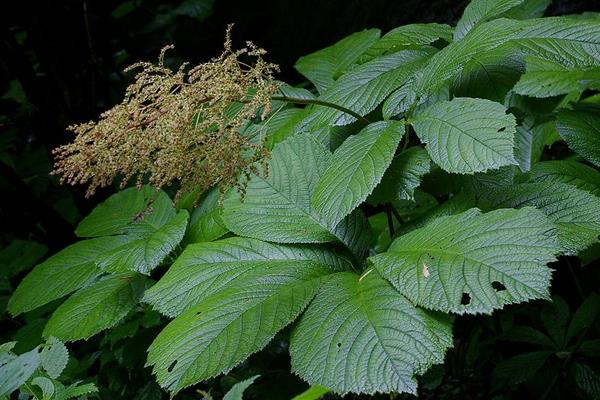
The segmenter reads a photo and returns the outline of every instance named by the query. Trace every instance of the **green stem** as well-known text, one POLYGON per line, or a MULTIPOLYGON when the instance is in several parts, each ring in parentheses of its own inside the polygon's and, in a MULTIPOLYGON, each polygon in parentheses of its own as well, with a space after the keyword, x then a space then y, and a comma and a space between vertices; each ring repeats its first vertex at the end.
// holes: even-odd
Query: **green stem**
POLYGON ((322 100, 314 99, 295 98, 286 96, 272 96, 271 99, 276 100, 297 104, 312 104, 319 105, 335 109, 341 111, 350 115, 359 120, 368 124, 370 121, 364 117, 354 111, 342 106, 322 100))

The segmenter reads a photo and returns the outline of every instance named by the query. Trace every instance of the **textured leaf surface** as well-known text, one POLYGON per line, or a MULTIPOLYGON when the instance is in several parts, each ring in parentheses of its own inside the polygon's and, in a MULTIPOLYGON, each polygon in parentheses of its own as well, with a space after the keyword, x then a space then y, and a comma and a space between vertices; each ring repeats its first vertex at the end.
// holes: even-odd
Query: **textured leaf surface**
POLYGON ((69 358, 69 354, 67 348, 61 341, 54 337, 50 337, 40 353, 40 361, 42 366, 50 378, 54 379, 58 378, 66 366, 69 358))
POLYGON ((504 305, 540 298, 548 298, 551 271, 545 264, 554 260, 560 249, 556 236, 556 228, 542 213, 532 208, 519 210, 504 209, 482 214, 475 208, 457 215, 439 218, 420 228, 396 239, 385 253, 370 258, 372 265, 402 293, 418 305, 432 309, 461 313, 488 313, 504 305))
POLYGON ((148 235, 140 238, 136 235, 128 235, 132 240, 106 253, 101 261, 98 262, 98 266, 104 270, 112 272, 136 271, 144 274, 148 274, 163 261, 166 256, 174 250, 177 245, 182 239, 185 233, 189 214, 186 210, 181 210, 171 219, 155 231, 148 235))
MULTIPOLYGON (((600 87, 600 67, 596 66, 595 68, 585 66, 581 67, 569 65, 564 65, 544 58, 532 57, 526 57, 527 69, 515 86, 514 91, 519 94, 529 96, 542 98, 561 95, 584 90, 590 88, 596 88, 600 87)), ((600 58, 594 64, 600 64, 600 58)))
POLYGON ((463 39, 454 42, 434 55, 423 69, 423 72, 414 83, 412 90, 419 97, 429 96, 437 91, 460 72, 466 63, 470 62, 474 56, 488 52, 502 45, 517 45, 525 39, 533 42, 548 38, 563 39, 559 43, 564 46, 577 42, 587 42, 591 45, 600 45, 600 21, 593 19, 579 19, 564 17, 553 17, 551 18, 541 18, 522 21, 505 19, 494 20, 480 25, 471 30, 463 39))
POLYGON ((569 184, 600 197, 600 172, 597 170, 582 163, 568 160, 554 160, 552 161, 545 161, 537 163, 533 166, 526 176, 526 179, 531 182, 555 182, 569 184))
POLYGON ((82 241, 69 246, 37 266, 23 279, 15 291, 8 304, 8 310, 14 315, 29 311, 69 294, 82 287, 88 285, 98 277, 102 271, 96 266, 96 262, 102 258, 109 251, 127 242, 129 238, 122 236, 96 238, 82 241))
POLYGON ((98 206, 85 218, 81 221, 76 230, 76 234, 81 237, 93 237, 124 234, 134 234, 143 235, 152 233, 175 216, 176 212, 172 202, 166 193, 145 185, 141 190, 134 188, 126 189, 111 196, 104 202, 98 206))
POLYGON ((44 337, 54 336, 63 341, 73 341, 81 339, 86 339, 103 330, 113 327, 131 311, 137 303, 146 287, 147 281, 142 275, 131 272, 118 274, 110 275, 90 286, 80 290, 67 299, 51 316, 44 330, 44 337))
MULTIPOLYGON (((319 100, 333 103, 349 109, 363 116, 374 110, 384 99, 413 75, 436 50, 428 48, 421 50, 407 50, 380 57, 359 66, 344 75, 333 85, 320 96, 319 100)), ((353 116, 330 107, 320 106, 311 106, 308 110, 309 114, 300 124, 298 130, 312 132, 325 127, 348 125, 356 120, 353 116)))
POLYGON ((511 114, 507 114, 503 105, 488 100, 468 98, 456 98, 450 101, 436 103, 426 108, 413 118, 411 123, 422 142, 427 144, 426 148, 433 161, 448 172, 468 174, 485 171, 508 165, 517 164, 513 154, 514 138, 516 127, 516 120, 511 114))
POLYGON ((222 212, 222 208, 220 204, 220 198, 221 194, 218 189, 213 189, 201 198, 199 206, 193 212, 190 218, 190 222, 185 237, 184 242, 189 243, 204 242, 216 240, 225 235, 228 231, 223 222, 221 216, 222 212))
POLYGON ((255 380, 260 376, 258 375, 252 377, 237 383, 227 392, 223 398, 223 400, 242 400, 244 391, 251 385, 253 384, 255 380))
MULTIPOLYGON (((226 263, 216 264, 217 271, 208 270, 203 287, 211 280, 223 286, 220 290, 198 302, 195 306, 179 315, 161 332, 149 348, 148 364, 153 366, 153 370, 160 385, 171 392, 176 392, 187 386, 228 371, 250 355, 266 346, 276 333, 295 319, 313 298, 321 283, 321 278, 336 271, 336 267, 317 261, 310 262, 275 259, 288 252, 288 257, 299 250, 283 246, 260 244, 275 257, 268 262, 239 262, 236 269, 226 263), (231 279, 235 281, 225 285, 223 281, 231 279), (223 273, 228 268, 230 273, 223 273), (240 275, 237 270, 244 271, 240 275)), ((241 251, 232 247, 231 252, 241 251)))
POLYGON ((458 40, 464 37, 471 29, 477 25, 499 17, 511 9, 521 4, 525 0, 472 0, 465 9, 462 16, 458 22, 454 34, 454 40, 458 40))
POLYGON ((559 112, 556 124, 557 129, 561 137, 566 141, 570 148, 595 165, 600 167, 600 119, 599 108, 594 108, 590 110, 564 110, 559 112))
POLYGON ((361 277, 351 272, 335 274, 323 284, 322 288, 293 331, 290 347, 293 371, 309 383, 323 385, 339 393, 409 392, 415 394, 417 384, 414 375, 422 373, 433 363, 442 363, 446 349, 452 345, 451 327, 448 317, 419 309, 413 305, 373 271, 361 277))
POLYGON ((310 198, 317 183, 329 165, 332 155, 317 140, 309 135, 297 135, 277 145, 273 151, 269 160, 268 177, 263 173, 255 174, 250 178, 243 201, 234 189, 224 202, 223 219, 227 227, 233 232, 239 235, 270 241, 288 243, 303 243, 328 242, 339 240, 360 257, 365 254, 368 246, 368 231, 361 229, 365 227, 364 217, 357 212, 338 225, 329 223, 311 206, 310 198))
POLYGON ((404 133, 404 121, 382 121, 370 124, 356 135, 350 137, 334 152, 331 162, 316 185, 311 201, 315 210, 325 218, 328 223, 335 226, 365 200, 381 180, 384 173, 392 161, 395 152, 404 133))
POLYGON ((201 301, 234 285, 252 285, 263 278, 265 271, 275 271, 280 267, 284 272, 286 268, 309 268, 313 265, 329 266, 333 270, 351 270, 351 263, 323 247, 278 245, 247 238, 228 238, 216 242, 193 244, 188 247, 159 281, 145 293, 144 300, 152 305, 155 309, 168 316, 175 316, 196 305, 201 301))
POLYGON ((377 187, 369 198, 369 201, 375 203, 384 203, 393 200, 414 200, 414 190, 420 185, 422 177, 430 171, 431 167, 431 160, 426 150, 421 147, 416 146, 403 151, 395 157, 390 166, 384 175, 381 182, 377 187))
POLYGON ((379 29, 371 29, 354 33, 343 39, 331 46, 300 58, 296 64, 295 67, 299 72, 310 80, 321 93, 333 84, 337 78, 345 72, 350 66, 356 62, 359 58, 373 43, 379 39, 380 33, 379 29))
POLYGON ((17 389, 29 379, 38 367, 40 362, 38 349, 36 348, 30 351, 12 359, 0 365, 0 396, 4 396, 8 395, 17 389))
POLYGON ((600 198, 568 184, 560 183, 545 183, 524 183, 489 191, 484 197, 487 201, 490 208, 509 207, 520 208, 518 207, 532 206, 537 208, 546 214, 559 228, 558 235, 564 251, 570 254, 574 254, 597 242, 600 231, 600 198))
POLYGON ((145 186, 141 190, 130 188, 115 194, 94 209, 90 215, 84 219, 76 229, 76 235, 83 237, 95 237, 111 235, 126 235, 130 238, 128 242, 116 248, 98 264, 102 269, 114 272, 120 272, 130 270, 148 274, 171 252, 184 236, 187 224, 188 213, 185 209, 177 213, 171 200, 165 192, 145 186))
POLYGON ((432 23, 426 24, 411 24, 398 27, 388 32, 377 41, 367 50, 362 58, 371 59, 381 55, 388 54, 407 49, 415 49, 425 45, 431 44, 440 39, 448 42, 452 42, 452 36, 453 28, 448 25, 432 23))

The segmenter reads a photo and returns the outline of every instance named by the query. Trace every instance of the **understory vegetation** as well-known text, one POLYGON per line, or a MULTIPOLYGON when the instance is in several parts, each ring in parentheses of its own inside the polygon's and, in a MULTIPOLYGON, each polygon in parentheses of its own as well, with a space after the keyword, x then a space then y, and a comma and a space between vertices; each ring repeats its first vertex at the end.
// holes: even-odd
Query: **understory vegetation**
POLYGON ((227 29, 223 54, 201 64, 170 69, 164 58, 178 49, 164 48, 156 63, 139 63, 123 101, 94 121, 72 126, 74 141, 56 148, 53 174, 64 183, 86 185, 89 195, 111 185, 120 188, 76 224, 74 243, 53 254, 38 241, 14 239, 0 251, 0 289, 11 321, 19 327, 0 335, 0 398, 39 399, 99 398, 114 399, 336 399, 462 399, 559 398, 600 399, 600 303, 597 262, 600 250, 600 13, 543 17, 550 0, 472 0, 455 26, 438 23, 407 24, 384 33, 377 29, 361 30, 319 51, 299 58, 295 66, 306 82, 295 86, 277 80, 278 67, 269 61, 268 52, 249 42, 239 51, 231 45, 236 26, 227 29))

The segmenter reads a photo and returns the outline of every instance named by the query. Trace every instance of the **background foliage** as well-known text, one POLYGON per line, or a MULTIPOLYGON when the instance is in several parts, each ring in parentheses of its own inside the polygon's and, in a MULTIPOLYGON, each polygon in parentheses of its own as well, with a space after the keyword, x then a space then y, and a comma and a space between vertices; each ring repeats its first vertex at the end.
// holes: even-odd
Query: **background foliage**
MULTIPOLYGON (((164 44, 175 43, 176 50, 167 61, 176 66, 183 60, 200 61, 218 53, 225 24, 236 22, 235 37, 239 40, 251 39, 269 51, 268 59, 281 65, 281 79, 291 83, 304 82, 292 67, 298 57, 329 45, 348 34, 365 28, 378 27, 384 31, 411 22, 456 22, 466 3, 461 1, 412 1, 342 1, 320 2, 271 1, 253 2, 188 0, 168 2, 130 2, 18 2, 10 13, 3 13, 1 77, 0 195, 0 298, 2 313, 0 342, 17 341, 10 354, 35 358, 31 350, 40 345, 43 352, 55 352, 52 359, 66 360, 58 366, 31 359, 28 364, 41 375, 34 393, 44 393, 44 376, 60 377, 65 394, 83 395, 97 385, 99 398, 167 399, 145 366, 145 351, 167 322, 156 312, 145 308, 112 331, 70 345, 68 354, 55 339, 41 340, 42 329, 58 303, 53 303, 11 320, 5 310, 8 299, 21 279, 35 264, 75 241, 73 231, 77 223, 112 192, 107 189, 91 200, 84 200, 82 188, 61 188, 48 174, 50 169, 49 150, 68 140, 64 128, 72 122, 85 121, 119 101, 131 77, 119 72, 127 65, 141 59, 153 59, 164 44)), ((600 335, 594 311, 600 307, 597 295, 598 269, 582 267, 580 258, 563 257, 553 265, 552 303, 538 301, 509 307, 490 316, 463 316, 454 323, 455 346, 447 353, 444 365, 436 366, 421 379, 420 394, 422 398, 515 398, 527 396, 598 398, 597 363, 600 335)), ((289 399, 307 389, 307 385, 290 372, 286 330, 270 342, 266 349, 227 375, 181 392, 180 398, 202 398, 206 392, 218 399, 236 383, 260 374, 246 392, 246 398, 289 399)), ((555 1, 546 15, 600 10, 595 1, 555 1)), ((125 280, 102 282, 101 290, 83 294, 88 297, 100 295, 125 281, 130 285, 129 296, 139 297, 146 282, 119 275, 125 280)), ((543 156, 547 159, 559 158, 567 151, 563 143, 557 143, 543 156)), ((87 336, 68 326, 59 326, 65 335, 87 336)), ((175 210, 165 210, 166 220, 177 226, 175 210)), ((126 308, 117 315, 90 314, 94 317, 117 318, 130 312, 126 308)), ((97 238, 97 246, 112 246, 111 239, 97 238)), ((97 237, 107 233, 79 231, 80 236, 97 237)), ((34 308, 36 292, 26 307, 34 308)), ((458 170, 465 167, 458 164, 447 167, 458 170)), ((71 313, 66 303, 59 307, 71 313)), ((341 207, 326 208, 336 213, 341 207)), ((135 240, 149 240, 149 234, 135 240)), ((129 251, 137 245, 127 242, 129 251)))

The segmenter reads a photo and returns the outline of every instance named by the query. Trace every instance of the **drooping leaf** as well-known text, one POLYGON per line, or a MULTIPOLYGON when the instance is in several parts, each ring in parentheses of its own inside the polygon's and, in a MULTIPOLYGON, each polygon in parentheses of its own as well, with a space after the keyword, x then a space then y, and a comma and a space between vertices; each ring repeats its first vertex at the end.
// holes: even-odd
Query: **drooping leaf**
POLYGON ((417 304, 430 309, 460 313, 488 313, 505 305, 540 298, 548 298, 551 271, 545 264, 554 260, 560 249, 556 236, 556 228, 544 214, 531 208, 521 210, 503 209, 483 214, 475 208, 460 214, 436 219, 421 228, 410 232, 396 239, 386 253, 369 258, 371 264, 403 294, 417 304))
POLYGON ((29 311, 69 294, 80 288, 89 285, 103 272, 95 264, 109 251, 128 242, 129 238, 124 236, 115 236, 113 237, 104 237, 84 240, 69 246, 37 266, 23 279, 15 291, 8 304, 8 310, 14 315, 29 311))
POLYGON ((223 400, 243 400, 243 393, 248 387, 254 383, 254 381, 261 375, 257 375, 237 383, 227 392, 223 398, 223 400))
POLYGON ((226 226, 233 232, 239 235, 270 241, 286 243, 315 243, 339 240, 349 248, 360 258, 365 254, 368 246, 368 231, 360 231, 365 225, 363 216, 357 212, 338 225, 329 223, 311 206, 310 199, 317 183, 329 165, 332 156, 317 140, 309 135, 296 135, 277 145, 273 151, 269 160, 268 175, 263 172, 252 175, 243 198, 233 189, 224 202, 223 219, 226 226))
POLYGON ((341 40, 335 44, 326 48, 300 58, 296 63, 295 68, 312 82, 320 93, 324 92, 328 88, 348 69, 357 61, 360 57, 373 43, 379 39, 380 33, 379 29, 371 29, 354 33, 341 40))
POLYGON ((104 202, 99 205, 85 218, 81 221, 76 230, 76 234, 80 237, 95 237, 112 235, 129 234, 145 235, 152 233, 175 216, 176 212, 173 203, 166 193, 145 185, 139 190, 135 188, 126 189, 111 196, 104 202))
POLYGON ((433 161, 448 172, 467 174, 495 169, 503 166, 517 164, 513 154, 514 138, 516 122, 514 116, 507 114, 503 105, 488 100, 468 98, 456 98, 450 101, 436 103, 424 109, 410 121, 421 141, 427 144, 426 148, 433 161))
POLYGON ((420 185, 422 177, 430 171, 431 167, 431 159, 424 148, 416 146, 403 151, 395 157, 383 177, 380 183, 369 197, 369 201, 373 203, 383 203, 395 200, 414 200, 414 190, 420 185))
POLYGON ((456 26, 454 33, 454 40, 458 40, 462 38, 472 29, 476 26, 501 16, 513 8, 521 4, 525 0, 472 0, 467 6, 456 26))
MULTIPOLYGON (((420 50, 407 50, 380 57, 359 66, 341 77, 338 81, 319 96, 318 100, 333 103, 351 110, 360 115, 365 116, 383 102, 389 94, 399 87, 415 73, 436 50, 432 48, 427 48, 420 50)), ((297 131, 313 132, 324 128, 347 125, 356 121, 355 117, 337 109, 325 106, 316 105, 308 108, 308 115, 298 126, 297 131)))
POLYGON ((218 239, 227 233, 228 231, 223 222, 221 216, 222 212, 222 208, 220 204, 220 199, 221 193, 217 188, 211 190, 200 199, 198 207, 193 212, 190 218, 189 226, 187 230, 184 242, 188 243, 207 242, 218 239))
POLYGON ((280 245, 270 245, 247 239, 256 249, 253 256, 251 251, 234 246, 229 250, 234 253, 242 251, 247 252, 246 258, 262 258, 262 262, 226 262, 219 264, 198 280, 200 301, 193 307, 179 315, 160 333, 149 348, 148 365, 153 366, 153 371, 162 387, 174 393, 185 387, 228 371, 252 354, 266 346, 276 333, 290 323, 301 313, 317 292, 323 277, 339 270, 339 262, 325 264, 317 258, 313 261, 302 260, 302 251, 297 248, 280 245), (206 298, 202 298, 202 288, 205 292, 211 280, 223 287, 206 298), (301 261, 285 260, 295 254, 301 261), (269 261, 270 255, 283 258, 269 261), (240 269, 245 272, 237 274, 240 269), (229 285, 227 280, 233 280, 229 285))
POLYGON ((169 254, 182 239, 187 226, 188 212, 184 209, 177 213, 173 204, 167 194, 147 186, 143 186, 140 191, 136 188, 130 188, 113 195, 93 210, 79 225, 76 230, 76 234, 81 237, 95 237, 113 235, 127 235, 130 239, 124 244, 111 251, 99 264, 100 268, 113 272, 121 272, 130 270, 148 274, 169 254))
POLYGON ((101 261, 98 262, 98 266, 102 269, 111 272, 115 272, 136 271, 144 274, 148 274, 164 260, 167 255, 171 253, 183 238, 185 233, 189 215, 187 210, 181 210, 171 219, 155 231, 147 236, 139 237, 136 235, 128 235, 132 240, 106 253, 101 261))
POLYGON ((38 367, 40 362, 38 349, 36 347, 35 349, 11 359, 0 365, 0 396, 6 396, 10 394, 26 382, 33 374, 38 367))
POLYGON ((523 183, 500 188, 491 189, 482 194, 484 206, 489 209, 504 207, 511 207, 515 208, 533 206, 545 213, 558 227, 558 236, 564 252, 568 254, 575 254, 597 242, 600 231, 600 198, 569 184, 544 182, 542 183, 523 183))
POLYGON ((56 338, 51 336, 48 339, 40 354, 40 359, 41 365, 50 378, 56 379, 60 376, 67 364, 69 355, 66 345, 56 338))
POLYGON ((590 108, 592 109, 563 110, 559 112, 556 124, 557 129, 561 137, 566 141, 570 148, 595 165, 600 167, 600 115, 597 108, 590 108))
POLYGON ((575 42, 587 42, 591 46, 600 45, 600 21, 593 19, 578 19, 567 17, 552 17, 550 18, 540 18, 521 21, 506 19, 499 19, 484 23, 474 28, 463 39, 453 42, 432 57, 414 83, 411 91, 419 98, 428 97, 453 78, 461 71, 465 64, 471 61, 475 55, 486 53, 503 45, 516 46, 523 40, 531 39, 530 43, 551 38, 562 39, 553 43, 566 47, 575 42))
POLYGON ((373 44, 365 53, 360 61, 367 61, 381 55, 389 54, 403 50, 410 49, 417 49, 425 45, 429 45, 440 39, 449 43, 452 41, 452 36, 453 28, 448 25, 435 23, 429 23, 425 24, 409 24, 398 27, 388 32, 373 44))
POLYGON ((81 339, 86 339, 101 331, 112 327, 124 318, 136 305, 147 285, 147 279, 142 275, 132 272, 127 272, 107 276, 90 286, 81 289, 70 297, 54 312, 46 325, 43 333, 45 337, 54 336, 63 341, 73 341, 81 339))
POLYGON ((350 262, 321 247, 295 246, 272 244, 253 239, 235 237, 210 243, 191 244, 179 257, 164 276, 151 288, 145 292, 144 301, 152 304, 155 309, 168 316, 175 316, 191 308, 208 297, 235 285, 246 284, 250 285, 263 278, 265 271, 275 271, 279 268, 284 271, 288 268, 305 268, 310 269, 312 265, 328 265, 335 270, 346 270, 351 268, 350 262))
POLYGON ((525 179, 530 182, 556 182, 568 184, 589 192, 600 197, 600 172, 593 168, 579 162, 568 160, 552 160, 550 161, 544 161, 534 164, 530 171, 525 175, 525 179))
POLYGON ((382 121, 370 124, 356 135, 349 138, 334 152, 331 162, 325 170, 315 187, 311 200, 312 207, 331 225, 335 226, 365 200, 381 180, 384 173, 391 163, 397 147, 404 133, 404 121, 382 121))
POLYGON ((41 377, 36 377, 32 380, 32 384, 39 387, 41 390, 43 395, 43 399, 51 399, 55 392, 55 386, 52 380, 46 377, 40 376, 41 377))
POLYGON ((348 272, 336 274, 326 281, 292 333, 290 348, 293 371, 310 384, 323 385, 341 394, 349 393, 404 392, 415 393, 417 384, 414 375, 423 373, 431 364, 443 362, 445 350, 452 345, 450 319, 446 316, 419 309, 396 291, 374 271, 362 276, 348 272))
POLYGON ((586 66, 579 66, 567 65, 535 56, 530 56, 525 58, 527 67, 526 73, 522 75, 520 79, 513 89, 518 94, 540 98, 556 96, 566 94, 573 92, 581 92, 586 89, 593 88, 600 88, 600 56, 595 63, 596 67, 586 66))

